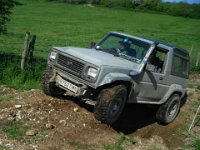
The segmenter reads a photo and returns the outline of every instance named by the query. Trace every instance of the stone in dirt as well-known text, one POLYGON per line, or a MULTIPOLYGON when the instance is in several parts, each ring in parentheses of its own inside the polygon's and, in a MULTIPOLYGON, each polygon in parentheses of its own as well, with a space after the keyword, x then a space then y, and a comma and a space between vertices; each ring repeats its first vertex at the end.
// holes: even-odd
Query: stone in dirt
POLYGON ((65 125, 66 124, 66 120, 60 120, 59 123, 65 125))
POLYGON ((74 110, 74 112, 78 112, 78 108, 76 107, 72 110, 74 110))
POLYGON ((38 131, 36 130, 30 130, 26 132, 26 135, 29 136, 34 136, 38 134, 38 131))
POLYGON ((12 110, 10 110, 9 115, 13 117, 16 117, 17 113, 16 111, 12 110))
POLYGON ((52 124, 48 123, 47 125, 46 123, 46 128, 48 129, 52 129, 56 127, 52 124))
POLYGON ((22 105, 15 105, 15 108, 18 109, 22 107, 22 105))

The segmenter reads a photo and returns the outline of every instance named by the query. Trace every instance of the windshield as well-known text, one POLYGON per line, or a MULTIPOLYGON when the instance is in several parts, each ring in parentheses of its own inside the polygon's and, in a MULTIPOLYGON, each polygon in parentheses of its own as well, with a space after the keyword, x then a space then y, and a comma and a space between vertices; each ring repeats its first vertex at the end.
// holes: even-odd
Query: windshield
POLYGON ((139 40, 124 36, 115 34, 110 34, 100 42, 96 47, 97 50, 101 50, 105 52, 113 54, 113 55, 121 57, 134 62, 139 63, 142 61, 147 52, 150 47, 150 44, 144 42, 139 40))

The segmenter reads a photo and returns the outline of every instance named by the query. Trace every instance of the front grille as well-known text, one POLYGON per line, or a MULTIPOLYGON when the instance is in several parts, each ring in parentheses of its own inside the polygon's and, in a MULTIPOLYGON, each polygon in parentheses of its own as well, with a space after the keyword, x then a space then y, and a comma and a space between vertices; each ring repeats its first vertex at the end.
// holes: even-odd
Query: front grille
POLYGON ((78 61, 74 59, 67 56, 61 55, 63 54, 58 54, 58 56, 57 63, 62 66, 66 68, 76 74, 81 75, 83 71, 84 67, 84 63, 78 61))

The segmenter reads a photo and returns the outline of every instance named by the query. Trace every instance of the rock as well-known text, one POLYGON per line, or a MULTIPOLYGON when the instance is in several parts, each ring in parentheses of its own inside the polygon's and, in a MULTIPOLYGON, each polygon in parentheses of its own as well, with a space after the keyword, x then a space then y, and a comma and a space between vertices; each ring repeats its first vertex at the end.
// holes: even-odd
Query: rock
POLYGON ((46 123, 46 128, 48 129, 52 129, 56 127, 52 124, 48 123, 47 125, 46 123))
POLYGON ((7 89, 8 88, 3 88, 2 92, 5 92, 7 89))
POLYGON ((20 100, 21 99, 23 98, 19 96, 18 96, 14 99, 20 100))
POLYGON ((22 107, 22 105, 15 105, 15 108, 18 109, 22 107))
POLYGON ((85 122, 83 125, 84 129, 86 126, 85 122))
POLYGON ((9 143, 5 144, 5 147, 13 147, 13 144, 9 143))
POLYGON ((65 125, 66 124, 66 120, 60 120, 59 122, 60 124, 64 124, 65 125))
POLYGON ((17 113, 16 111, 12 110, 11 109, 9 115, 13 117, 16 117, 17 113))
POLYGON ((15 117, 8 117, 8 121, 16 121, 15 117))
POLYGON ((26 132, 26 135, 29 136, 34 136, 38 134, 38 131, 36 130, 30 130, 26 132))
POLYGON ((37 89, 32 89, 29 91, 37 91, 37 89))
POLYGON ((72 110, 74 110, 74 112, 78 112, 78 108, 76 107, 72 110))
POLYGON ((16 114, 16 119, 20 120, 21 118, 22 120, 21 112, 19 110, 16 114))

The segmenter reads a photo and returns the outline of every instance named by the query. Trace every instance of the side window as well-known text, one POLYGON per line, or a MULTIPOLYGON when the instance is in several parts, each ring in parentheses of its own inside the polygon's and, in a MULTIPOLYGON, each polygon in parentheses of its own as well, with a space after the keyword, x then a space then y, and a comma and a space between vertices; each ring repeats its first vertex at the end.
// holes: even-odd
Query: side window
POLYGON ((153 70, 152 68, 153 72, 162 73, 164 72, 166 62, 167 56, 167 51, 166 51, 159 49, 155 49, 151 54, 149 58, 149 63, 154 66, 153 70))
POLYGON ((174 75, 186 78, 188 78, 188 60, 178 55, 174 54, 173 58, 173 62, 172 67, 171 74, 174 75))

